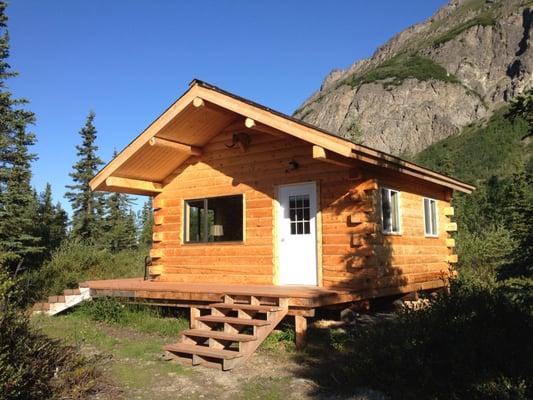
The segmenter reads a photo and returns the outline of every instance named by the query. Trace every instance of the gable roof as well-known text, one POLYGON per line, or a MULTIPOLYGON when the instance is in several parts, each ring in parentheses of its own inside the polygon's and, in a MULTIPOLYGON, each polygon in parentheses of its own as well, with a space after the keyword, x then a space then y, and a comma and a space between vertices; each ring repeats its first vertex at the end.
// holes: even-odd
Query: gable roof
POLYGON ((162 190, 164 179, 193 154, 200 154, 202 147, 226 128, 245 129, 245 120, 248 127, 274 134, 285 134, 301 139, 336 155, 348 161, 354 160, 391 169, 452 189, 467 193, 472 192, 476 187, 389 154, 350 141, 307 123, 238 96, 199 80, 192 80, 188 90, 154 121, 95 176, 90 182, 91 190, 118 191, 140 194, 153 194, 162 190), (119 182, 128 181, 126 187, 119 182))

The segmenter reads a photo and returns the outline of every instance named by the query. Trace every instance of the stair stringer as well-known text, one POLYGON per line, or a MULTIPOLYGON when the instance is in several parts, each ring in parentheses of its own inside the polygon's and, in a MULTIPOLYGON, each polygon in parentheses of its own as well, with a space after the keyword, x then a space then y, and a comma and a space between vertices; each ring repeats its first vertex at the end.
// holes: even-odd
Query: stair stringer
POLYGON ((64 296, 53 296, 49 297, 49 302, 39 303, 35 304, 33 310, 32 314, 45 314, 51 316, 58 314, 87 300, 90 300, 91 298, 90 288, 81 287, 76 290, 80 294, 70 294, 69 290, 65 290, 64 296), (50 301, 50 298, 58 298, 63 297, 65 301, 50 301))
POLYGON ((257 349, 270 334, 286 316, 288 313, 288 304, 289 300, 286 298, 279 298, 279 310, 275 311, 269 311, 267 314, 267 320, 272 323, 270 325, 254 327, 254 334, 257 338, 257 340, 249 342, 243 342, 239 343, 239 349, 242 355, 242 357, 230 361, 236 366, 245 362, 257 349))

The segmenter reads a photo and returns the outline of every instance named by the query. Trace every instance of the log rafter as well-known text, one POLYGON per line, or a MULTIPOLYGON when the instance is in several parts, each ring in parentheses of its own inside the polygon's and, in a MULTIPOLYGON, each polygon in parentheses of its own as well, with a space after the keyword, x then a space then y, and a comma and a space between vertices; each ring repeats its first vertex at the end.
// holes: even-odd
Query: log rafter
POLYGON ((149 146, 156 146, 168 148, 173 149, 186 154, 197 156, 202 156, 202 149, 199 147, 193 146, 154 136, 149 141, 149 146))
POLYGON ((135 179, 124 178, 118 177, 108 177, 106 180, 106 186, 111 188, 115 188, 130 191, 134 191, 140 193, 155 194, 163 192, 163 185, 159 182, 153 182, 135 179))
POLYGON ((319 146, 313 145, 312 151, 312 155, 313 159, 343 167, 348 168, 354 168, 355 164, 352 160, 338 155, 319 146))

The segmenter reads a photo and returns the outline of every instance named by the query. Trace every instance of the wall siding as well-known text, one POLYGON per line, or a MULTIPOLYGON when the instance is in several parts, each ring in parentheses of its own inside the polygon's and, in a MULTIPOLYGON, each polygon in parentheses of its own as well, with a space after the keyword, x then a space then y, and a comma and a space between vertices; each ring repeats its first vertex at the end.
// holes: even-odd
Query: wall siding
POLYGON ((157 279, 164 281, 245 283, 250 284, 274 284, 276 280, 275 198, 278 185, 311 181, 316 181, 319 188, 319 197, 322 241, 319 251, 322 267, 319 283, 325 287, 363 290, 434 281, 447 277, 448 265, 445 260, 450 251, 445 244, 447 235, 443 228, 449 220, 444 214, 444 207, 449 206, 447 191, 441 187, 408 178, 403 175, 377 167, 360 166, 361 180, 351 180, 349 169, 312 159, 312 145, 294 138, 280 138, 258 133, 251 133, 251 147, 244 153, 235 148, 227 149, 226 144, 231 142, 231 134, 219 135, 204 147, 202 158, 191 157, 167 178, 164 191, 156 197, 155 203, 163 205, 153 212, 161 224, 153 227, 160 241, 154 243, 153 248, 161 251, 161 257, 154 260, 155 269, 162 272, 157 279), (231 194, 243 194, 245 201, 245 242, 239 243, 183 244, 183 200, 231 194), (401 191, 401 213, 402 235, 381 235, 378 191, 376 186, 381 184, 401 191), (422 199, 424 195, 438 200, 439 222, 439 238, 424 238, 422 199), (299 169, 288 172, 290 160, 298 161, 299 169))

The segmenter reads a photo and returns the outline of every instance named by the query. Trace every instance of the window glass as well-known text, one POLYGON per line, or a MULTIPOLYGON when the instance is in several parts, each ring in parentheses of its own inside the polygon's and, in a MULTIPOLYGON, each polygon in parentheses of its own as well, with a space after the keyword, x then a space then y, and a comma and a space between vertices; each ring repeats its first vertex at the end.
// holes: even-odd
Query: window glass
POLYGON ((425 233, 426 235, 437 236, 438 234, 437 222, 438 214, 436 205, 436 201, 433 199, 424 198, 424 221, 425 233))
POLYGON ((400 231, 399 214, 399 192, 390 190, 391 208, 391 231, 394 232, 398 232, 400 231))
POLYGON ((399 192, 391 189, 382 188, 381 191, 382 220, 383 228, 383 232, 388 233, 399 233, 400 231, 399 197, 399 192))
POLYGON ((243 195, 236 195, 193 200, 189 200, 185 202, 186 211, 185 226, 185 241, 190 243, 197 242, 238 241, 243 241, 243 195))
POLYGON ((424 217, 425 229, 425 233, 427 234, 431 232, 431 212, 430 203, 429 199, 424 199, 424 217))
POLYGON ((310 206, 309 195, 300 195, 296 196, 289 196, 289 207, 290 227, 290 231, 291 235, 299 235, 310 234, 310 206))
POLYGON ((188 229, 187 231, 188 235, 187 241, 197 242, 205 240, 203 236, 204 231, 203 227, 204 213, 204 204, 203 199, 199 201, 193 201, 187 202, 188 216, 188 229))

